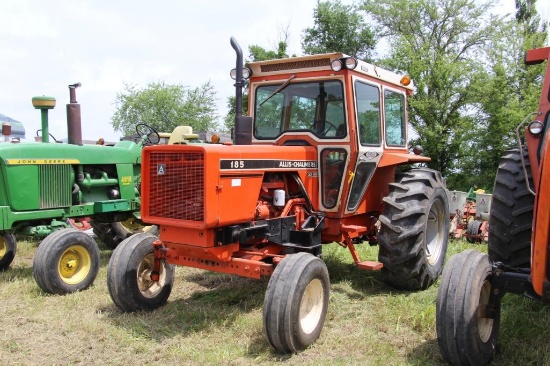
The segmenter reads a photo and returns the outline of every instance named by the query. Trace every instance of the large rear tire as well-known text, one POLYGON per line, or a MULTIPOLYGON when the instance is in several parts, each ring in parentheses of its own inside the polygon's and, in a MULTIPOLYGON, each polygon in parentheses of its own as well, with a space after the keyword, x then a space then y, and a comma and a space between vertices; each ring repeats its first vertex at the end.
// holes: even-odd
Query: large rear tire
POLYGON ((499 261, 510 266, 528 268, 530 267, 532 224, 534 208, 534 197, 527 188, 527 182, 532 185, 531 169, 525 148, 523 152, 528 178, 526 179, 523 169, 519 149, 508 149, 501 158, 497 172, 493 192, 489 221, 488 253, 493 261, 499 261))
POLYGON ((431 286, 441 273, 447 249, 449 236, 449 208, 445 186, 440 173, 431 169, 421 168, 411 170, 397 175, 395 183, 390 183, 390 194, 384 198, 384 209, 380 217, 381 226, 378 238, 379 244, 379 261, 383 263, 382 274, 386 282, 399 289, 412 290, 426 289, 431 286))
POLYGON ((303 350, 313 343, 319 337, 323 327, 328 307, 330 281, 328 271, 324 262, 310 253, 289 254, 276 267, 270 279, 264 300, 263 313, 263 329, 268 341, 278 352, 285 353, 298 352, 303 350))
POLYGON ((40 244, 35 254, 33 262, 33 275, 39 287, 45 292, 60 295, 84 290, 91 286, 99 271, 100 257, 99 250, 94 240, 84 232, 71 228, 56 231, 45 238, 40 244))
POLYGON ((146 233, 141 233, 132 236, 122 241, 112 254, 107 268, 107 281, 109 293, 114 303, 123 311, 130 312, 144 310, 153 310, 165 304, 172 290, 174 279, 174 266, 163 261, 160 270, 160 281, 151 280, 154 256, 153 243, 158 238, 146 233))
POLYGON ((436 327, 438 343, 442 356, 453 365, 486 365, 494 355, 498 338, 500 321, 500 305, 495 308, 494 318, 487 318, 485 311, 489 302, 491 287, 490 279, 492 272, 492 266, 489 256, 472 250, 468 250, 452 256, 444 270, 438 291, 436 303, 436 327))
POLYGON ((0 237, 0 270, 4 270, 8 268, 12 262, 15 257, 17 246, 16 238, 13 234, 3 233, 0 237))

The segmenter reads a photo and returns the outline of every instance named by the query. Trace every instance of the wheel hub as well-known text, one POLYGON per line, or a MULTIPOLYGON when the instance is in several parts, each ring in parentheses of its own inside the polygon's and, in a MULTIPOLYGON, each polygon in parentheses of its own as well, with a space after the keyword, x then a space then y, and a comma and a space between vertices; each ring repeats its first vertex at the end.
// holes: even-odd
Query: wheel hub
POLYGON ((151 253, 144 257, 139 266, 137 270, 137 281, 139 289, 143 296, 150 298, 155 297, 162 289, 166 280, 166 275, 163 269, 162 265, 160 269, 159 281, 153 281, 151 278, 151 274, 153 270, 154 255, 151 253))
POLYGON ((302 330, 307 334, 310 334, 314 331, 318 324, 323 310, 324 288, 323 290, 322 282, 318 279, 314 279, 307 286, 302 297, 300 308, 300 322, 302 330))
POLYGON ((427 259, 431 266, 437 263, 442 252, 443 242, 447 234, 444 231, 445 209, 444 211, 443 203, 439 200, 435 200, 430 208, 430 210, 426 226, 426 241, 427 259))
POLYGON ((91 267, 91 257, 87 250, 82 245, 73 245, 63 252, 60 258, 58 269, 61 279, 68 284, 75 284, 84 280, 90 271, 91 267))

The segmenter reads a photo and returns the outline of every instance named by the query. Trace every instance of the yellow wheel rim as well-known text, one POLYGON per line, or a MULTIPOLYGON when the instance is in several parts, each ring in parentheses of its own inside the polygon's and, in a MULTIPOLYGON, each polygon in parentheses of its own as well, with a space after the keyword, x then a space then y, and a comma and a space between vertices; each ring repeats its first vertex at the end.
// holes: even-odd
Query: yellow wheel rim
POLYGON ((77 284, 83 281, 87 276, 90 273, 92 260, 90 254, 86 248, 80 245, 73 245, 64 251, 59 260, 58 270, 60 278, 67 284, 77 284))
POLYGON ((0 236, 0 259, 4 257, 6 255, 7 251, 7 247, 6 242, 3 236, 0 236))
POLYGON ((136 233, 143 233, 147 232, 153 228, 153 226, 152 225, 146 226, 141 225, 135 218, 130 218, 130 219, 123 221, 120 222, 123 227, 129 232, 133 234, 136 233))
POLYGON ((151 274, 153 270, 153 266, 154 256, 152 252, 143 258, 138 267, 137 272, 137 280, 139 289, 143 296, 150 298, 154 298, 161 291, 164 286, 166 282, 166 273, 164 270, 164 265, 161 265, 160 272, 159 281, 151 281, 151 274))

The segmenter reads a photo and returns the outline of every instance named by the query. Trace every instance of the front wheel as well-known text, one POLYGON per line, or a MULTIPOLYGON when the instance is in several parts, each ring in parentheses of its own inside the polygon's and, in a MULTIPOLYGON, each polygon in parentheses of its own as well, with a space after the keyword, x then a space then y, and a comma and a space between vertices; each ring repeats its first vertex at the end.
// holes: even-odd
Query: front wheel
POLYGON ((498 337, 500 321, 500 305, 490 306, 491 282, 492 266, 488 255, 472 250, 468 250, 459 254, 453 255, 444 269, 436 301, 436 324, 437 338, 440 351, 443 357, 454 365, 484 365, 490 361, 495 351, 498 337), (487 310, 487 309, 494 308, 494 313, 490 316, 487 310))
POLYGON ((384 209, 379 218, 381 226, 378 238, 379 244, 379 261, 383 263, 382 274, 386 282, 399 289, 412 290, 426 289, 432 285, 441 273, 447 249, 449 236, 449 208, 446 190, 440 173, 431 169, 421 168, 408 171, 397 175, 395 183, 390 183, 390 194, 384 198, 384 209))
POLYGON ((94 240, 84 232, 71 228, 56 231, 45 238, 40 244, 35 254, 33 264, 33 275, 39 287, 45 292, 55 294, 65 294, 83 290, 91 286, 96 277, 99 270, 100 258, 99 250, 94 240))
POLYGON ((270 279, 264 300, 263 313, 263 329, 269 343, 280 353, 300 352, 317 340, 323 327, 328 307, 329 291, 330 282, 327 267, 322 260, 308 253, 298 253, 286 256, 276 267, 270 279))
POLYGON ((159 281, 153 281, 151 278, 154 262, 153 242, 158 238, 149 234, 141 233, 132 236, 121 242, 113 252, 108 265, 107 274, 107 281, 109 293, 114 303, 123 311, 130 312, 144 310, 153 310, 165 304, 171 292, 174 280, 174 266, 162 261, 159 276, 159 281))
POLYGON ((0 271, 8 268, 12 262, 15 256, 16 252, 17 244, 15 236, 13 234, 3 233, 0 237, 0 271))

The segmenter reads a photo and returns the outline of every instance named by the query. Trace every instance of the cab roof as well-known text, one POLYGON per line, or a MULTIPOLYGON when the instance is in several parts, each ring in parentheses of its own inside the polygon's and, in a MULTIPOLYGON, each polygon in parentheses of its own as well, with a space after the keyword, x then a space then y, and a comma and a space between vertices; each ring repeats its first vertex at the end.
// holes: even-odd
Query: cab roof
MULTIPOLYGON (((250 62, 246 64, 252 71, 252 77, 258 77, 272 75, 316 71, 332 71, 331 64, 332 60, 349 58, 351 56, 341 53, 329 53, 325 54, 310 55, 280 59, 269 60, 265 61, 250 62)), ((413 82, 406 86, 401 83, 402 75, 396 73, 382 68, 361 60, 358 60, 357 66, 352 71, 399 86, 412 91, 414 88, 413 82)))

